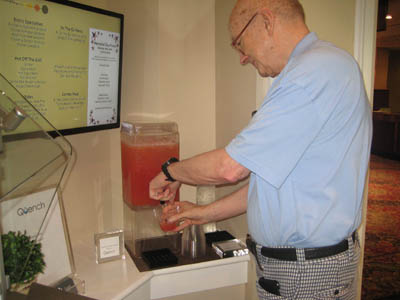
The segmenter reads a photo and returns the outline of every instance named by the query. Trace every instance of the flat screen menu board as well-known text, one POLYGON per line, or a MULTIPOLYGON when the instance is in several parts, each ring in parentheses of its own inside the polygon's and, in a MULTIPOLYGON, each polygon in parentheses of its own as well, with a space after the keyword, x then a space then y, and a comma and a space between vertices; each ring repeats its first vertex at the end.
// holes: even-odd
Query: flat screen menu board
MULTIPOLYGON (((0 72, 63 135, 119 127, 120 121, 120 103, 123 27, 123 15, 69 1, 55 0, 50 1, 30 0, 0 0, 0 37, 1 43, 0 72)), ((33 108, 21 102, 21 108, 28 113, 33 108)), ((18 133, 30 131, 22 125, 18 133)), ((44 128, 50 132, 52 128, 44 128)))

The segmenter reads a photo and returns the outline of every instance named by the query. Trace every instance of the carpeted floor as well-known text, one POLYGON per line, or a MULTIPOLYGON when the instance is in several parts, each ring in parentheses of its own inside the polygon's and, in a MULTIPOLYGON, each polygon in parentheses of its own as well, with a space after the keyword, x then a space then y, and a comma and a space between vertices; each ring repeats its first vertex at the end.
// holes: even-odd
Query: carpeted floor
POLYGON ((362 300, 381 299, 400 299, 400 161, 389 160, 381 157, 372 155, 371 159, 366 230, 363 278, 362 300))

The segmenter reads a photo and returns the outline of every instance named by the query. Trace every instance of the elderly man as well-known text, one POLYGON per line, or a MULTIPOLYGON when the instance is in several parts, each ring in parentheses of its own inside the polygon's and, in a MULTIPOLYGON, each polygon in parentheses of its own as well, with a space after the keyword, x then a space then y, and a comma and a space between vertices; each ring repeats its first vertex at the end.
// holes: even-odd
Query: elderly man
POLYGON ((249 183, 235 192, 207 206, 197 206, 187 202, 179 203, 180 213, 170 218, 171 222, 178 220, 182 222, 177 231, 192 223, 200 224, 221 220, 247 212, 249 233, 248 245, 257 259, 257 287, 260 299, 355 299, 356 273, 359 260, 359 246, 355 232, 361 221, 363 192, 368 165, 371 140, 371 113, 365 90, 362 76, 355 60, 346 52, 327 42, 319 40, 315 33, 310 33, 306 25, 303 9, 298 0, 239 0, 233 9, 230 20, 230 30, 232 37, 232 46, 239 52, 241 65, 251 63, 262 77, 274 77, 275 79, 262 104, 247 126, 223 149, 219 149, 178 162, 174 158, 164 164, 160 173, 150 182, 150 196, 155 199, 172 200, 180 184, 222 184, 240 181, 250 174, 249 183))

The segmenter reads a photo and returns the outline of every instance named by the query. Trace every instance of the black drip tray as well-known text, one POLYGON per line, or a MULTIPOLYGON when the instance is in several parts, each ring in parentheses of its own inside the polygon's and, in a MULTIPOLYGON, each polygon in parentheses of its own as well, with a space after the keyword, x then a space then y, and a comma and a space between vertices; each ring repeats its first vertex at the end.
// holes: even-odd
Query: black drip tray
POLYGON ((165 248, 154 250, 142 252, 142 257, 143 259, 150 269, 160 268, 173 266, 178 264, 178 257, 172 253, 170 249, 166 248, 165 248))
POLYGON ((204 256, 193 259, 189 257, 182 256, 180 252, 181 240, 181 234, 174 235, 170 235, 142 240, 136 240, 135 245, 130 241, 125 241, 125 246, 127 251, 133 260, 138 270, 141 272, 163 268, 178 266, 214 260, 221 259, 216 253, 214 249, 209 245, 206 246, 206 255, 204 256))

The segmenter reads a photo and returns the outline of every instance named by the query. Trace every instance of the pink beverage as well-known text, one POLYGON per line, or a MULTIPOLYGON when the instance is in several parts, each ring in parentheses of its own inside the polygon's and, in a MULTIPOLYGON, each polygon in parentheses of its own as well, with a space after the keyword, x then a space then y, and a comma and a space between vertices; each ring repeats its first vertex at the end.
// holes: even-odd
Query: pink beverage
POLYGON ((175 223, 167 223, 166 221, 162 221, 161 223, 160 221, 160 226, 161 230, 163 230, 165 232, 169 232, 174 230, 177 226, 177 224, 175 223))
MULTIPOLYGON (((162 126, 162 124, 144 124, 140 123, 142 132, 134 127, 134 134, 126 132, 122 128, 121 137, 121 154, 122 168, 123 200, 131 207, 149 207, 159 205, 160 202, 149 197, 149 183, 161 170, 161 165, 172 157, 179 158, 179 140, 178 133, 166 134, 164 130, 159 134, 155 134, 154 125, 162 126), (146 130, 147 125, 151 128, 151 135, 146 130)), ((177 192, 175 201, 179 201, 179 193, 177 192)))
POLYGON ((154 209, 155 213, 156 216, 159 222, 159 225, 162 231, 166 232, 170 232, 174 230, 178 225, 178 222, 172 223, 170 223, 166 220, 170 217, 178 213, 178 209, 176 206, 172 206, 167 202, 161 201, 161 205, 157 207, 154 209))

